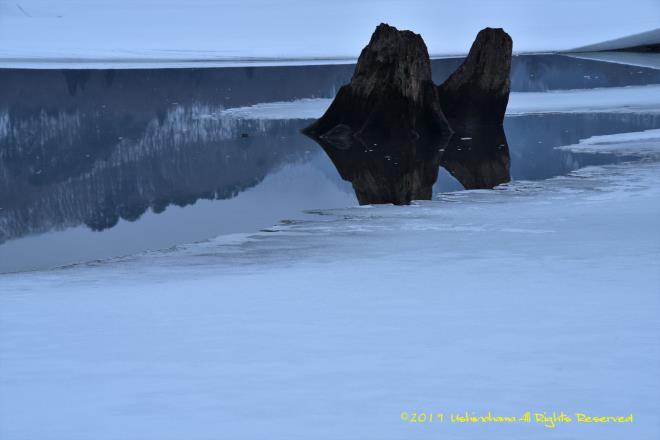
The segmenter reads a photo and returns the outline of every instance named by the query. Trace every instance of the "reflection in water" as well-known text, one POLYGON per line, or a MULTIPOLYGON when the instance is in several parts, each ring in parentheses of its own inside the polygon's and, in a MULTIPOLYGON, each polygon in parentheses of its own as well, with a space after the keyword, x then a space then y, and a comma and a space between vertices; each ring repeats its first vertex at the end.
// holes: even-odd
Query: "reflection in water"
POLYGON ((192 204, 199 199, 227 199, 255 185, 280 164, 303 159, 310 145, 296 133, 302 126, 294 121, 260 121, 238 120, 220 117, 221 110, 203 106, 182 107, 178 106, 161 118, 150 121, 140 133, 128 130, 121 138, 114 129, 104 130, 98 127, 115 124, 101 116, 56 114, 13 115, 5 125, 5 133, 0 139, 0 198, 2 205, 0 241, 29 234, 83 223, 96 231, 114 226, 122 218, 129 221, 137 220, 148 209, 160 214, 170 204, 181 206, 192 204), (37 133, 39 139, 28 139, 30 133, 37 133))
POLYGON ((315 139, 322 147, 334 164, 343 179, 352 183, 356 196, 360 204, 384 203, 407 204, 412 200, 429 200, 432 196, 432 188, 437 179, 440 162, 447 140, 440 137, 425 137, 408 140, 373 139, 353 136, 349 128, 345 137, 337 133, 333 136, 322 136, 315 139))
MULTIPOLYGON (((27 261, 35 261, 28 253, 63 254, 48 261, 48 265, 70 262, 66 248, 47 245, 48 232, 84 225, 95 230, 114 230, 119 219, 141 223, 146 211, 161 213, 168 205, 188 206, 186 218, 210 215, 236 219, 230 224, 219 218, 207 220, 204 235, 195 234, 189 220, 162 228, 140 228, 141 239, 149 238, 148 248, 156 248, 240 230, 247 222, 258 228, 305 208, 320 208, 350 203, 340 179, 352 181, 358 198, 373 197, 368 191, 383 187, 403 201, 429 198, 432 191, 453 189, 442 180, 434 185, 440 164, 465 188, 488 188, 508 180, 508 152, 511 156, 511 175, 517 179, 540 179, 562 174, 581 166, 614 162, 623 159, 609 155, 579 154, 553 149, 595 135, 660 127, 660 116, 632 114, 574 114, 534 115, 505 118, 506 138, 503 132, 457 132, 446 146, 417 144, 405 158, 394 145, 348 145, 348 149, 329 144, 323 145, 326 155, 309 139, 298 133, 311 120, 249 120, 227 117, 220 107, 180 104, 140 125, 125 114, 74 111, 0 112, 0 240, 12 240, 12 254, 3 253, 4 246, 0 244, 0 272, 14 266, 11 261, 23 242, 27 261), (322 171, 313 176, 309 173, 288 184, 292 187, 310 187, 320 177, 333 184, 333 192, 321 191, 302 202, 293 199, 290 193, 271 191, 268 196, 269 209, 256 207, 242 213, 211 211, 195 202, 201 199, 229 201, 239 197, 247 188, 260 187, 264 178, 289 163, 309 164, 322 171), (414 179, 415 191, 401 191, 403 179, 414 179), (35 234, 44 234, 43 249, 34 240, 22 241, 35 234), (272 204, 283 207, 274 218, 272 204), (382 181, 399 181, 387 187, 382 181), (240 218, 255 216, 250 222, 240 218)), ((140 250, 129 243, 120 246, 119 239, 111 249, 95 241, 95 253, 84 258, 114 255, 140 250)), ((72 247, 88 247, 89 237, 66 243, 72 247)), ((225 210, 236 209, 234 204, 227 204, 225 210)))
MULTIPOLYGON (((324 144, 328 158, 315 143, 298 133, 310 120, 246 120, 228 116, 223 109, 257 103, 311 97, 333 97, 338 86, 348 81, 354 66, 297 66, 291 67, 106 71, 0 70, 0 272, 12 269, 17 252, 57 255, 39 267, 72 262, 67 249, 91 248, 85 259, 110 256, 212 237, 219 234, 261 227, 306 208, 322 208, 355 203, 342 178, 352 181, 359 195, 379 185, 378 179, 414 179, 416 191, 403 192, 394 185, 388 188, 402 200, 425 198, 434 190, 446 190, 443 180, 433 185, 440 164, 465 188, 485 188, 508 180, 508 149, 512 179, 540 179, 562 174, 581 166, 614 162, 622 159, 607 155, 578 154, 553 149, 592 136, 660 127, 660 116, 633 114, 576 114, 534 115, 505 118, 505 133, 456 133, 447 145, 417 143, 413 153, 403 158, 392 145, 351 145, 350 151, 324 144), (49 239, 71 228, 102 231, 91 236, 106 237, 128 225, 150 242, 134 246, 126 240, 116 240, 111 250, 96 242, 90 246, 89 235, 54 247, 49 239), (260 199, 246 198, 247 189, 262 190, 271 175, 291 164, 302 164, 306 172, 288 174, 287 188, 315 188, 302 200, 274 188, 260 199), (155 228, 151 222, 180 212, 167 206, 185 206, 185 219, 155 228), (208 219, 205 231, 194 235, 191 217, 223 217, 208 219), (194 203, 201 199, 212 200, 219 209, 210 212, 208 203, 194 203), (322 179, 327 185, 318 190, 313 185, 322 179), (485 161, 484 150, 492 153, 485 161), (365 168, 373 171, 359 174, 365 168)), ((525 57, 513 57, 512 90, 537 90, 660 82, 660 71, 553 56, 525 57)), ((439 83, 461 63, 461 59, 432 60, 435 83, 439 83)))
POLYGON ((505 118, 504 126, 511 155, 511 175, 514 180, 533 180, 544 179, 563 174, 585 166, 612 163, 628 159, 605 154, 599 155, 573 153, 554 149, 556 147, 578 143, 580 139, 585 139, 592 136, 639 131, 660 127, 660 114, 616 113, 586 113, 582 114, 553 114, 518 116, 505 118))
MULTIPOLYGON (((286 66, 223 68, 98 70, 42 70, 0 69, 0 107, 53 110, 71 108, 83 112, 100 111, 130 114, 135 123, 167 111, 173 103, 187 104, 194 103, 238 107, 257 103, 319 97, 332 98, 343 84, 349 83, 355 64, 344 65, 286 66)), ((515 92, 654 84, 660 83, 660 70, 571 58, 557 55, 521 55, 512 57, 511 90, 515 92)), ((440 85, 463 62, 463 58, 431 59, 433 82, 440 85)))
POLYGON ((375 204, 382 203, 407 204, 414 200, 431 200, 440 165, 444 168, 466 189, 488 189, 510 180, 510 162, 508 146, 503 126, 473 126, 469 128, 461 127, 450 138, 442 139, 419 138, 413 141, 389 141, 381 139, 376 142, 368 142, 363 139, 350 136, 319 137, 315 139, 333 162, 343 180, 350 181, 360 204, 375 204))
POLYGON ((510 160, 507 142, 503 127, 499 126, 482 126, 469 128, 459 128, 452 137, 442 157, 441 166, 447 170, 466 189, 489 189, 506 182, 510 181, 510 160))
MULTIPOLYGON (((511 91, 517 92, 596 88, 601 87, 618 87, 630 85, 660 84, 660 70, 612 63, 605 63, 583 59, 579 60, 564 56, 556 55, 519 55, 512 57, 511 74, 511 91)), ((432 60, 433 80, 436 84, 441 84, 463 62, 462 58, 432 60)))

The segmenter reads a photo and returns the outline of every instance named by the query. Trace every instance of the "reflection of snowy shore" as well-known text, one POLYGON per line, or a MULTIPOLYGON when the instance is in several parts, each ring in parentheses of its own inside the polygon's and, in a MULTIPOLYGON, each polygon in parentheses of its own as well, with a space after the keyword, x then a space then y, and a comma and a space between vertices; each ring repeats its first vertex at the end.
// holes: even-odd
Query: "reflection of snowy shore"
POLYGON ((128 434, 162 438, 343 438, 347 433, 360 438, 426 438, 426 432, 401 423, 397 416, 403 409, 517 413, 531 408, 608 414, 635 413, 636 424, 623 426, 602 426, 587 432, 583 426, 567 425, 553 430, 521 425, 507 428, 437 426, 453 438, 600 438, 654 438, 658 434, 660 403, 655 397, 660 392, 658 335, 660 237, 657 226, 660 215, 660 163, 647 163, 585 168, 565 176, 538 182, 517 181, 493 191, 442 193, 436 200, 407 207, 379 206, 319 212, 318 221, 286 222, 260 233, 235 236, 122 259, 48 272, 2 276, 0 366, 4 392, 0 396, 0 431, 25 437, 84 439, 84 433, 95 432, 94 438, 131 438, 128 434), (38 411, 41 424, 28 423, 34 411, 38 411))

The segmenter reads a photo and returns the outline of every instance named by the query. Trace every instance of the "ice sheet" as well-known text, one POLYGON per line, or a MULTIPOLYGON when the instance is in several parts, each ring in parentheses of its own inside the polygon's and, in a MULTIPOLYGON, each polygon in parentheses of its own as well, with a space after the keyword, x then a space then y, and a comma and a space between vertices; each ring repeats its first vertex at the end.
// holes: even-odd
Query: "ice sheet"
POLYGON ((566 150, 575 152, 592 153, 612 153, 622 155, 635 155, 650 156, 654 157, 660 155, 660 129, 652 129, 639 132, 594 136, 582 140, 577 144, 558 147, 558 149, 566 150))
POLYGON ((95 62, 95 68, 129 65, 151 59, 154 64, 186 61, 206 63, 215 60, 270 62, 277 60, 356 58, 378 23, 385 22, 423 34, 431 54, 457 54, 466 53, 477 32, 485 26, 503 27, 513 36, 515 52, 524 52, 568 49, 657 28, 660 10, 657 0, 637 0, 634 7, 618 0, 580 1, 567 0, 524 2, 516 0, 468 0, 457 2, 422 0, 280 0, 197 0, 193 2, 153 0, 21 0, 0 3, 0 58, 7 61, 6 66, 17 65, 42 67, 95 62))

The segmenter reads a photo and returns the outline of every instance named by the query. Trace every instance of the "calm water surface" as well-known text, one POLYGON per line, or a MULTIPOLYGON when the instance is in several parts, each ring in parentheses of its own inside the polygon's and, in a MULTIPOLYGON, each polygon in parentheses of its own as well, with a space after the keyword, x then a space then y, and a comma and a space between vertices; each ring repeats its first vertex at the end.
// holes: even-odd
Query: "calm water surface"
MULTIPOLYGON (((0 70, 0 272, 31 270, 122 255, 207 239, 223 234, 255 231, 289 217, 304 218, 304 210, 338 207, 357 204, 350 184, 343 181, 320 146, 298 133, 311 120, 244 120, 222 117, 222 109, 265 102, 333 96, 337 88, 350 80, 353 65, 137 70, 0 70)), ((513 179, 546 179, 586 165, 604 164, 629 159, 608 155, 576 154, 554 149, 591 136, 656 128, 660 127, 659 115, 590 113, 533 115, 507 118, 505 124, 513 179)), ((556 56, 515 56, 512 72, 512 91, 538 91, 650 84, 660 83, 660 71, 656 70, 556 56)), ((457 59, 433 60, 434 81, 442 82, 462 61, 457 59)), ((463 189, 447 172, 442 172, 434 188, 437 192, 463 189)))

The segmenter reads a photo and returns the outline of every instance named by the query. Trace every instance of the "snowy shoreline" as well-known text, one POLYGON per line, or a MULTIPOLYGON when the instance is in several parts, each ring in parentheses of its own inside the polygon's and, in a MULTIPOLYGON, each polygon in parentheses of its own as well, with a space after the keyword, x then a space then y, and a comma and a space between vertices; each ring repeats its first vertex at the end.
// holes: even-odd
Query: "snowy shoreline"
POLYGON ((557 147, 557 149, 574 152, 583 153, 597 153, 638 156, 658 159, 660 156, 660 129, 652 129, 639 132, 624 133, 594 136, 581 140, 576 144, 557 147))

